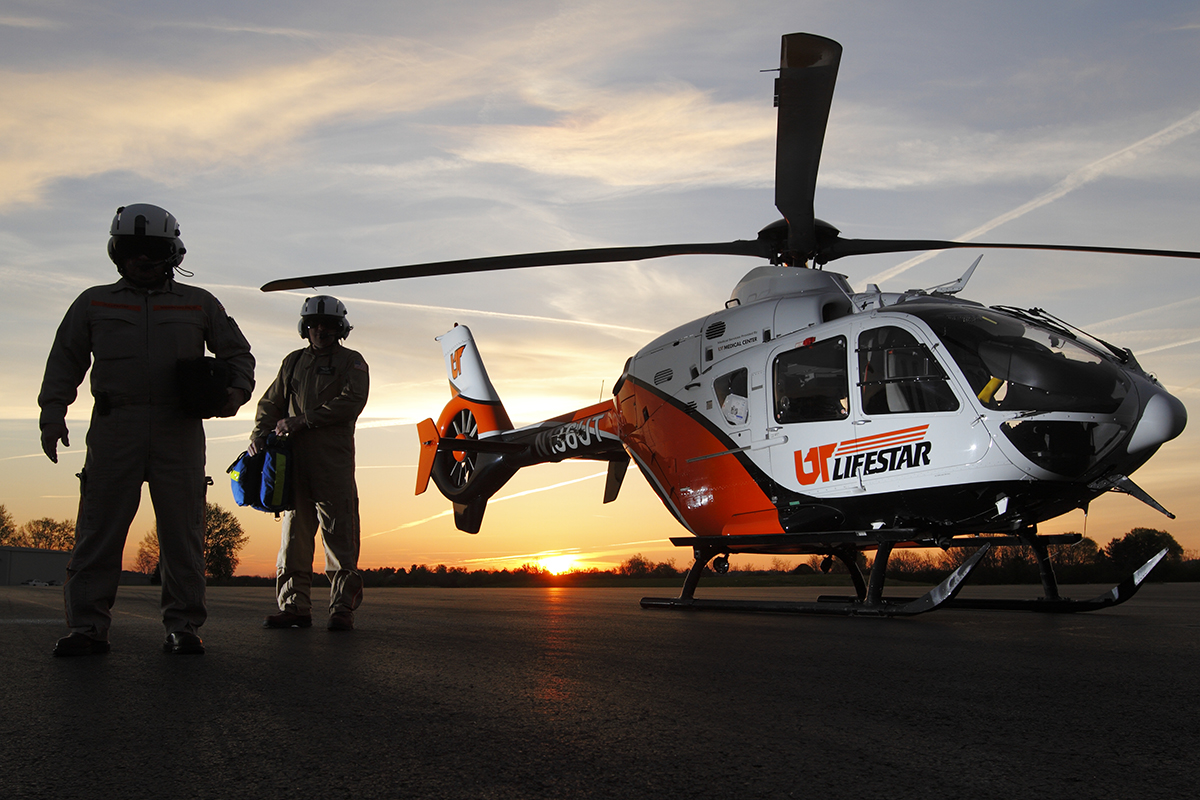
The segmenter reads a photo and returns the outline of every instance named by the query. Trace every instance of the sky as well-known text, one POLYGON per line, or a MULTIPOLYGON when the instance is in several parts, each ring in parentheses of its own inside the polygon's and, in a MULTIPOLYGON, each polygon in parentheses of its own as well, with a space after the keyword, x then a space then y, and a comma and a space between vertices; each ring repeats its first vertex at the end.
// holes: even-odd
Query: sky
MULTIPOLYGON (((55 328, 79 291, 117 278, 104 250, 116 206, 149 201, 177 215, 193 282, 217 294, 253 344, 261 394, 286 353, 301 346, 295 324, 305 293, 260 293, 259 285, 281 277, 517 252, 749 238, 779 216, 773 205, 774 114, 771 87, 783 34, 802 31, 834 38, 844 48, 816 193, 816 213, 851 237, 954 238, 1200 250, 1200 7, 1194 3, 785 0, 410 2, 165 3, 58 0, 0 1, 0 282, 4 289, 4 379, 0 386, 0 501, 17 520, 74 518, 89 408, 78 400, 68 415, 72 445, 54 466, 39 452, 36 397, 55 328)), ((372 394, 357 433, 364 567, 441 563, 469 568, 516 566, 565 555, 583 566, 611 567, 634 554, 689 564, 690 552, 667 541, 684 534, 635 470, 615 503, 602 505, 604 464, 568 462, 523 470, 491 501, 479 535, 461 534, 436 489, 414 497, 418 420, 437 416, 449 395, 437 337, 456 323, 470 325, 495 385, 518 426, 607 398, 625 360, 660 333, 720 308, 753 259, 681 257, 639 263, 550 268, 339 287, 355 329, 347 342, 371 364, 372 394)), ((988 304, 1037 306, 1136 353, 1142 365, 1188 406, 1200 409, 1200 275, 1196 261, 989 250, 963 296, 988 304)), ((1133 477, 1178 518, 1172 521, 1127 496, 1111 496, 1042 526, 1042 532, 1083 531, 1102 544, 1136 526, 1168 529, 1187 549, 1200 549, 1200 504, 1195 495, 1200 429, 1195 423, 1133 477)), ((250 536, 238 573, 272 574, 279 533, 272 516, 234 506, 224 471, 243 448, 253 420, 251 403, 233 420, 207 423, 210 500, 234 511, 250 536)), ((927 256, 872 256, 835 262, 858 290, 877 282, 885 292, 932 286, 958 278, 979 253, 963 250, 927 256)), ((125 550, 127 565, 154 522, 147 493, 125 550)))

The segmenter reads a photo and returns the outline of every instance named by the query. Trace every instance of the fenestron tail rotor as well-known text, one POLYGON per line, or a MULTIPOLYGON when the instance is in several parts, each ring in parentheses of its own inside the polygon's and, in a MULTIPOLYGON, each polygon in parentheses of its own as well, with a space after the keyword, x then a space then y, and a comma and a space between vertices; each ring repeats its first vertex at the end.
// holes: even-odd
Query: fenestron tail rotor
POLYGON ((837 228, 814 217, 815 186, 842 49, 836 41, 810 34, 796 33, 782 36, 780 67, 775 86, 775 103, 778 108, 775 204, 785 219, 767 226, 753 240, 584 249, 506 255, 320 274, 272 281, 262 286, 262 292, 375 282, 385 280, 545 266, 633 261, 683 255, 715 255, 748 256, 799 267, 808 265, 819 266, 847 256, 965 248, 1051 250, 1200 259, 1200 252, 1157 249, 1024 243, 966 242, 918 239, 842 239, 837 228))

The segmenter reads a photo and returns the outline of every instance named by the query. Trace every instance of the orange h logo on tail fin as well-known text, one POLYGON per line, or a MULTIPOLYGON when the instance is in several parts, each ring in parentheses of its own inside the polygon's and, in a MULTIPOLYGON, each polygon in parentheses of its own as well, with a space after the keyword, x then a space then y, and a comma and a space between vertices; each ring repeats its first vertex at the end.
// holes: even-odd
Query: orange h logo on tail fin
POLYGON ((462 372, 461 357, 467 345, 463 345, 450 354, 451 379, 457 379, 462 372))

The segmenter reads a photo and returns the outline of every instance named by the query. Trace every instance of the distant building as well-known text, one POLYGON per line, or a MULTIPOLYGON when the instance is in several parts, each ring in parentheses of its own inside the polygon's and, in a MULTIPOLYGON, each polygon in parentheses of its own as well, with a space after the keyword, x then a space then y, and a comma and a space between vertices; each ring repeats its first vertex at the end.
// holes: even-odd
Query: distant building
POLYGON ((8 546, 0 546, 0 585, 18 585, 31 580, 41 581, 48 584, 61 584, 65 578, 67 565, 72 551, 48 550, 44 549, 8 546))

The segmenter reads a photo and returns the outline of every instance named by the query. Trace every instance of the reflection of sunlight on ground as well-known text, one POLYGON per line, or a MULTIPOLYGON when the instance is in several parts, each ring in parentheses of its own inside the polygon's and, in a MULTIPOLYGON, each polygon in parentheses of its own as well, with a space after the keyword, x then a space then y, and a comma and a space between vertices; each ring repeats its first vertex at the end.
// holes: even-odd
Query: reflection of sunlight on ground
POLYGON ((539 598, 538 617, 542 627, 542 653, 537 662, 539 668, 534 676, 536 696, 540 706, 544 704, 546 713, 557 714, 562 707, 572 704, 576 682, 565 677, 563 659, 572 649, 568 635, 573 613, 569 607, 567 590, 562 587, 547 587, 539 598))

